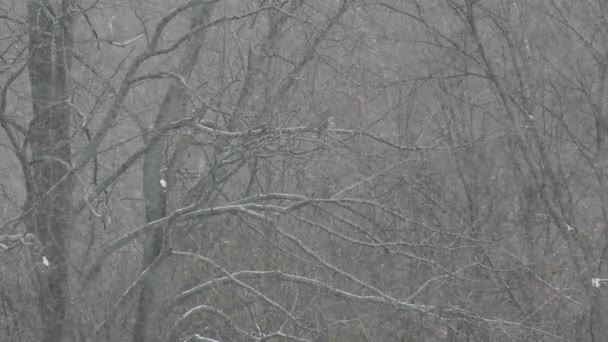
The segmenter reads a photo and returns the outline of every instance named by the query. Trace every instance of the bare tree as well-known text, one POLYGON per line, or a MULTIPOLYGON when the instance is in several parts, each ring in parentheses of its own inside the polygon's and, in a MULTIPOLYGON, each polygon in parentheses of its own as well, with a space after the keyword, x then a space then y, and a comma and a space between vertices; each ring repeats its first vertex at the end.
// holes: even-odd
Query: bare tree
POLYGON ((606 339, 606 283, 605 75, 605 7, 601 1, 584 2, 495 0, 377 1, 174 0, 165 2, 72 0, 23 2, 0 0, 0 20, 7 33, 0 41, 0 168, 0 334, 11 340, 78 341, 370 341, 510 341, 565 340, 602 341, 606 339), (27 294, 36 293, 37 306, 27 294))

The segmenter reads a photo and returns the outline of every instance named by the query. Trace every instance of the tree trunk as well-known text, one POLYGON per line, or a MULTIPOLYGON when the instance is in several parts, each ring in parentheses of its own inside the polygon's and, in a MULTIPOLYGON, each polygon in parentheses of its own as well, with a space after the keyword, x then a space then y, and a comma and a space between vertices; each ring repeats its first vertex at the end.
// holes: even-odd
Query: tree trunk
MULTIPOLYGON (((592 342, 604 341, 608 340, 608 289, 606 288, 606 284, 601 284, 600 288, 592 288, 591 291, 591 330, 592 342)), ((608 265, 606 253, 606 247, 601 255, 597 273, 603 279, 607 273, 608 275, 608 265)), ((585 285, 590 288, 591 282, 585 285)))
MULTIPOLYGON (((146 219, 148 223, 163 218, 167 214, 168 196, 172 186, 171 182, 172 176, 162 174, 161 169, 163 168, 162 157, 163 148, 162 139, 152 144, 144 158, 143 175, 143 190, 145 199, 146 219), (160 179, 170 183, 161 186, 160 179)), ((161 298, 158 289, 162 283, 162 279, 157 270, 148 279, 143 282, 138 304, 133 341, 138 342, 152 341, 159 339, 157 328, 160 322, 156 320, 155 315, 161 298)), ((204 41, 205 30, 199 27, 209 19, 213 5, 209 4, 199 5, 193 8, 190 29, 199 28, 198 32, 190 38, 187 44, 176 73, 186 79, 191 73, 198 59, 199 53, 204 41)), ((180 114, 184 112, 187 98, 187 89, 176 79, 170 86, 159 109, 155 122, 154 129, 159 129, 172 121, 180 114)), ((164 230, 157 230, 147 236, 144 244, 143 269, 148 268, 160 255, 163 243, 164 235, 164 230)))
POLYGON ((72 1, 64 0, 58 9, 45 0, 28 1, 29 47, 29 56, 28 65, 33 106, 33 117, 27 134, 31 148, 31 170, 23 170, 32 173, 35 184, 29 185, 25 207, 28 214, 25 221, 27 230, 38 237, 43 247, 39 255, 33 255, 35 263, 39 307, 43 328, 42 341, 55 342, 64 341, 67 335, 68 271, 68 239, 71 230, 72 188, 69 173, 71 167, 70 130, 70 112, 66 102, 68 95, 69 54, 71 47, 71 21, 69 11, 72 1))

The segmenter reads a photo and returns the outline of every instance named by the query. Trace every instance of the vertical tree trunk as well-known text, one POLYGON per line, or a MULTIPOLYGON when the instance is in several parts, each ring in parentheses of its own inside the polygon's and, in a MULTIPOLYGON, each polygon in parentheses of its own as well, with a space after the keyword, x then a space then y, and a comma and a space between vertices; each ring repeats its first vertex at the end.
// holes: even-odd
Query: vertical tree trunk
POLYGON ((69 108, 65 102, 68 96, 69 53, 71 48, 71 21, 68 12, 72 1, 64 0, 58 9, 45 0, 28 1, 29 47, 29 58, 28 65, 33 106, 33 118, 30 124, 28 137, 31 148, 31 171, 34 177, 34 184, 28 190, 25 208, 29 212, 26 221, 27 230, 37 235, 42 244, 41 255, 34 255, 34 260, 39 263, 45 258, 49 265, 36 267, 39 306, 43 327, 42 341, 49 342, 64 341, 67 329, 68 275, 68 237, 71 230, 72 188, 68 174, 71 164, 70 138, 69 134, 70 120, 69 108))
MULTIPOLYGON (((591 306, 590 315, 590 328, 591 342, 608 341, 608 290, 604 284, 598 288, 592 287, 590 279, 584 286, 588 289, 590 289, 590 302, 591 306)), ((605 278, 608 273, 608 232, 604 231, 601 236, 604 246, 599 258, 599 261, 595 270, 594 277, 605 278)), ((602 184, 603 180, 599 178, 600 184, 602 184)))
POLYGON ((605 294, 606 289, 596 289, 596 293, 592 297, 593 302, 591 306, 591 326, 592 342, 606 341, 608 337, 608 301, 605 294))
MULTIPOLYGON (((163 168, 162 157, 163 148, 161 139, 153 144, 145 155, 143 170, 143 190, 145 199, 146 219, 148 223, 165 217, 167 210, 167 198, 172 186, 169 182, 166 187, 161 186, 160 181, 163 176, 161 169, 163 168)), ((155 317, 160 299, 158 288, 163 280, 155 270, 151 277, 143 282, 138 304, 133 340, 135 342, 153 341, 159 339, 157 332, 158 322, 155 317)), ((187 80, 196 63, 203 44, 206 30, 200 28, 209 18, 213 5, 207 4, 193 7, 190 28, 200 30, 187 42, 176 73, 187 80)), ((187 98, 187 90, 177 79, 170 86, 159 109, 155 122, 154 129, 158 129, 166 125, 184 112, 187 98)), ((144 244, 143 269, 148 268, 160 255, 164 237, 164 231, 158 230, 147 236, 144 244)), ((165 181, 169 181, 172 177, 165 176, 165 181)))

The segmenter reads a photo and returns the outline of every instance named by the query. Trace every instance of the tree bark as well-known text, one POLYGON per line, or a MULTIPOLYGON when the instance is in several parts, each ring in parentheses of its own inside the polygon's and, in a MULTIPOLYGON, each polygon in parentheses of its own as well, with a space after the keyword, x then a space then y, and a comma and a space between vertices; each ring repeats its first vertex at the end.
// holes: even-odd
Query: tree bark
POLYGON ((73 1, 64 0, 58 9, 45 0, 28 1, 29 47, 29 58, 28 63, 33 109, 33 118, 29 125, 28 138, 31 149, 31 170, 23 170, 33 174, 34 184, 29 186, 25 206, 28 214, 25 221, 28 232, 37 235, 42 245, 39 255, 33 255, 35 264, 39 307, 43 328, 41 341, 50 342, 64 341, 67 335, 68 321, 67 313, 68 293, 68 239, 71 230, 72 188, 69 173, 71 168, 70 111, 66 103, 69 92, 68 78, 69 66, 69 56, 72 45, 71 33, 72 23, 69 11, 73 1))
MULTIPOLYGON (((146 221, 151 222, 165 217, 167 211, 168 197, 172 184, 161 185, 160 180, 170 181, 173 177, 162 176, 162 166, 163 138, 152 144, 144 158, 143 175, 143 190, 145 199, 146 221)), ((158 339, 156 314, 161 297, 157 290, 162 281, 157 271, 143 283, 139 299, 133 341, 137 342, 152 341, 158 339)), ((198 29, 197 34, 193 35, 187 42, 176 73, 184 79, 188 78, 195 66, 203 44, 206 30, 200 28, 209 18, 214 4, 197 5, 193 8, 190 30, 198 29)), ((169 87, 157 114, 154 129, 160 129, 185 110, 187 89, 176 79, 169 87)), ((143 269, 147 268, 160 256, 165 232, 161 230, 155 230, 152 234, 148 235, 144 244, 143 269)))

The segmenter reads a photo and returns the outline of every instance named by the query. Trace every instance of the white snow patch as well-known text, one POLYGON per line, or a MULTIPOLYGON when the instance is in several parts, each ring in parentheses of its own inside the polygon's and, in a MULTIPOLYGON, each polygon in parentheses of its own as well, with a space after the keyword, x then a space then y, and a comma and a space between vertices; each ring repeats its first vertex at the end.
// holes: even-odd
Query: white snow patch
POLYGON ((592 278, 591 281, 593 287, 598 288, 600 287, 602 282, 604 282, 608 281, 608 279, 592 278))

